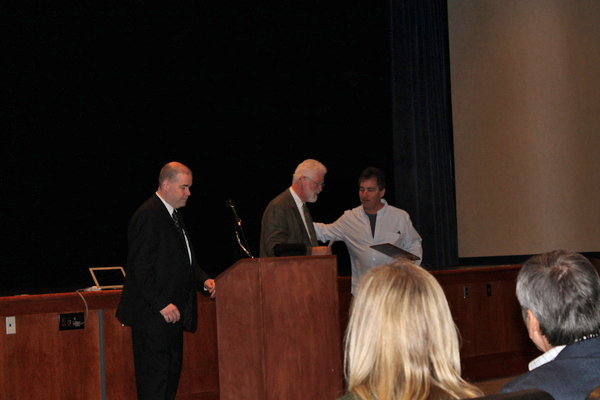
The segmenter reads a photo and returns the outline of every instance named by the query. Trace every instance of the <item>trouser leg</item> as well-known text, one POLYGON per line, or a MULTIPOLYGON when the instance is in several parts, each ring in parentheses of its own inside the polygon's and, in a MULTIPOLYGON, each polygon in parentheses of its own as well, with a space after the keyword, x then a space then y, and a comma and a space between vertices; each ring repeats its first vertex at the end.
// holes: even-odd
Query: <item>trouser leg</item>
POLYGON ((148 332, 137 329, 132 329, 132 338, 138 400, 174 400, 177 390, 181 371, 183 354, 183 330, 177 324, 159 332, 148 332))

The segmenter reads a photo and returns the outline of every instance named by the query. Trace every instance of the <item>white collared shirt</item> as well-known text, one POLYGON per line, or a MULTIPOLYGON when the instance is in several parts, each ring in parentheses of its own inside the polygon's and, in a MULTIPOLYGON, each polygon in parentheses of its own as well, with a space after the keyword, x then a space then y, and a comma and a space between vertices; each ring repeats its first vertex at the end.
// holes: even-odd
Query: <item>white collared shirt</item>
POLYGON ((530 371, 554 360, 557 356, 566 346, 565 345, 561 345, 552 348, 546 352, 529 363, 528 367, 530 371))
MULTIPOLYGON (((173 217, 174 207, 173 207, 162 198, 158 192, 156 192, 156 194, 163 203, 167 209, 172 218, 173 217)), ((188 239, 184 229, 182 228, 183 233, 184 231, 184 236, 186 243, 187 248, 190 262, 191 265, 192 261, 191 250, 190 248, 188 239)))
MULTIPOLYGON (((376 244, 390 243, 421 258, 423 253, 421 244, 422 240, 420 236, 414 228, 407 212, 387 204, 386 200, 382 199, 383 207, 377 212, 377 216, 374 236, 369 219, 362 205, 351 210, 347 210, 338 220, 331 224, 314 223, 318 240, 325 242, 333 239, 343 241, 346 245, 351 258, 352 280, 352 293, 356 294, 360 278, 372 267, 391 262, 392 258, 369 247, 376 244)), ((420 264, 420 260, 415 263, 420 264)))

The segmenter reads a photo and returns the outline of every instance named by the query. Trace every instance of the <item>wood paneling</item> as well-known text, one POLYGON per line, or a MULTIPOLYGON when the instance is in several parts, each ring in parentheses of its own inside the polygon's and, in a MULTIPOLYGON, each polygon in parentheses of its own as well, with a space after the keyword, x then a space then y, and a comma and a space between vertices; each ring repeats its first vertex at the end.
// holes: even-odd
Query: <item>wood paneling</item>
POLYGON ((219 378, 216 316, 215 301, 211 300, 199 295, 199 304, 198 311, 199 319, 198 330, 194 333, 184 332, 184 356, 182 372, 182 377, 180 381, 178 392, 178 399, 180 396, 197 395, 208 396, 218 392, 219 388, 219 378))
MULTIPOLYGON (((90 311, 85 330, 58 331, 58 313, 86 311, 82 299, 75 293, 24 296, 0 297, 0 328, 4 329, 6 316, 15 316, 17 333, 13 335, 0 334, 0 398, 13 400, 26 399, 101 399, 102 371, 105 375, 107 399, 115 400, 135 398, 135 385, 130 328, 122 326, 114 316, 121 291, 83 292, 90 311), (101 369, 101 341, 103 337, 105 369, 101 369)), ((462 339, 461 356, 464 377, 473 381, 516 375, 526 371, 527 363, 540 353, 528 338, 514 290, 519 266, 499 266, 495 267, 465 268, 432 272, 444 289, 462 339), (465 286, 468 290, 468 298, 464 296, 465 286)), ((196 333, 184 333, 184 362, 177 400, 217 400, 219 396, 219 361, 217 338, 216 302, 199 294, 199 327, 196 333)), ((349 277, 337 277, 340 347, 336 351, 342 357, 343 336, 346 329, 351 301, 349 277)), ((259 315, 228 308, 227 312, 237 316, 237 323, 247 330, 246 342, 240 341, 240 350, 262 337, 249 326, 259 315)), ((262 296, 252 284, 257 276, 237 277, 242 280, 235 290, 242 291, 248 303, 258 302, 262 296)), ((297 304, 332 289, 317 282, 313 289, 289 294, 297 304)), ((286 317, 273 312, 266 320, 270 328, 274 333, 279 329, 294 329, 281 321, 286 317)), ((268 296, 282 296, 282 282, 275 279, 269 281, 268 296)), ((311 286, 310 274, 300 273, 293 278, 303 287, 311 286)), ((219 296, 228 296, 227 287, 219 289, 219 296)), ((259 382, 240 382, 246 389, 259 382)), ((298 308, 298 313, 311 312, 309 308, 298 308)), ((248 367, 247 360, 239 359, 239 364, 248 367)), ((290 343, 290 355, 294 350, 294 343, 290 343)), ((319 363, 318 353, 313 362, 319 363)))
MULTIPOLYGON (((16 334, 6 335, 4 331, 0 338, 2 361, 3 380, 0 384, 0 398, 16 400, 21 399, 59 399, 63 398, 82 399, 101 399, 98 323, 98 313, 92 310, 84 330, 58 331, 58 314, 28 314, 16 316, 16 334)), ((1 322, 4 327, 6 317, 2 317, 1 322)))
POLYGON ((432 272, 443 288, 447 298, 461 338, 461 358, 464 377, 472 381, 476 381, 519 374, 527 371, 527 365, 539 352, 530 340, 521 315, 521 310, 515 294, 517 276, 520 266, 496 266, 490 267, 456 268, 456 269, 432 272))
MULTIPOLYGON (((6 316, 15 316, 17 333, 13 335, 6 335, 4 330, 0 336, 0 398, 13 400, 24 399, 102 399, 102 375, 104 371, 106 395, 111 400, 129 400, 136 397, 130 327, 123 327, 114 315, 120 296, 120 291, 82 292, 89 309, 89 317, 83 330, 58 331, 58 313, 85 312, 85 304, 77 293, 6 297, 0 298, 0 321, 4 328, 6 316), (101 371, 101 357, 103 353, 105 368, 101 371), (103 337, 104 353, 101 352, 101 337, 103 337), (98 324, 101 313, 103 324, 98 324)), ((177 399, 192 399, 218 400, 218 374, 216 332, 216 319, 214 301, 199 294, 199 330, 195 333, 184 333, 184 362, 177 399)))
POLYGON ((122 325, 115 316, 116 307, 104 310, 104 323, 105 357, 106 391, 108 399, 121 400, 136 399, 136 394, 135 377, 133 359, 131 336, 131 329, 122 325))

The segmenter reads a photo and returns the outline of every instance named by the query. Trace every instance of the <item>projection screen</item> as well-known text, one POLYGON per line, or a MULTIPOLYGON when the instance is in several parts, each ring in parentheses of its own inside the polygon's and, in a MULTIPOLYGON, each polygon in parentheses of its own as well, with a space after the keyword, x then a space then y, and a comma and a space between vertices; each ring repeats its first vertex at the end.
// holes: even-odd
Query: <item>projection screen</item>
POLYGON ((598 252, 600 246, 600 0, 448 0, 452 97, 456 184, 459 257, 487 257, 535 254, 559 248, 581 252, 598 252))

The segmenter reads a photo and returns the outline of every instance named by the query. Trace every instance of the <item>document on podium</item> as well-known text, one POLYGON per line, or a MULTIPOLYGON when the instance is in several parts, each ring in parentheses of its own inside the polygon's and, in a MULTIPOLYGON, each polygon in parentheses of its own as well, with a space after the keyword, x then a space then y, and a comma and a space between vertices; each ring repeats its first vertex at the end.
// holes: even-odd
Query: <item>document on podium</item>
POLYGON ((400 258, 409 259, 407 260, 416 261, 421 259, 417 256, 398 247, 394 245, 389 243, 373 245, 370 247, 386 255, 395 259, 400 258))

